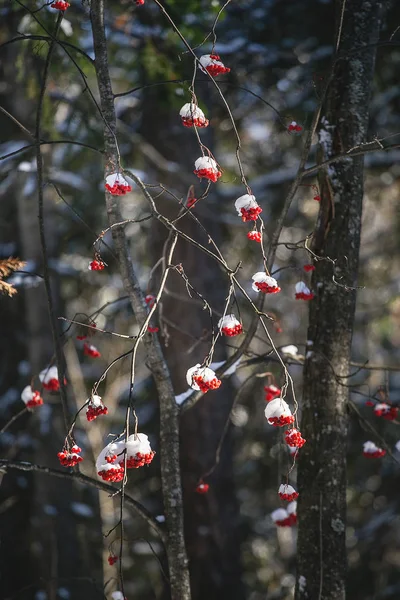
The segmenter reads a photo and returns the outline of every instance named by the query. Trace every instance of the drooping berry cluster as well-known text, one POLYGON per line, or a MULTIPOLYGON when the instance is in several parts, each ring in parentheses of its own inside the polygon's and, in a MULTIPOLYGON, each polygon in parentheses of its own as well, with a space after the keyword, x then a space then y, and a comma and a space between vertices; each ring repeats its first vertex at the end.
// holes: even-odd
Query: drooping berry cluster
POLYGON ((213 77, 230 72, 230 68, 225 67, 225 66, 221 61, 219 55, 215 54, 201 56, 199 60, 199 68, 205 73, 209 74, 213 77))
POLYGON ((249 231, 247 234, 248 239, 252 241, 257 241, 255 242, 261 243, 262 240, 261 233, 257 231, 253 230, 254 231, 249 231))
POLYGON ((291 502, 297 499, 299 495, 297 491, 290 485, 286 484, 281 484, 279 488, 278 494, 281 499, 286 501, 291 502))
POLYGON ((93 421, 99 416, 108 414, 108 408, 104 404, 100 396, 96 395, 92 395, 88 403, 86 413, 86 417, 89 422, 93 421))
POLYGON ((280 397, 281 393, 281 389, 276 386, 272 384, 271 385, 265 386, 264 385, 264 390, 266 393, 265 399, 267 403, 277 398, 280 397))
POLYGON ((214 390, 219 388, 221 384, 221 380, 217 379, 215 372, 211 369, 207 367, 203 367, 199 364, 192 367, 187 371, 186 377, 188 385, 194 389, 206 393, 210 390, 214 390))
POLYGON ((70 7, 70 3, 66 1, 62 0, 56 0, 49 6, 53 9, 56 9, 64 12, 65 11, 70 7))
POLYGON ((302 447, 306 442, 306 441, 302 436, 301 432, 295 428, 291 428, 293 429, 288 429, 285 433, 285 441, 288 446, 297 449, 302 447))
POLYGON ((70 448, 72 449, 65 448, 60 452, 57 455, 59 459, 61 465, 65 467, 74 467, 79 463, 83 461, 83 459, 80 455, 82 449, 76 445, 75 445, 70 448))

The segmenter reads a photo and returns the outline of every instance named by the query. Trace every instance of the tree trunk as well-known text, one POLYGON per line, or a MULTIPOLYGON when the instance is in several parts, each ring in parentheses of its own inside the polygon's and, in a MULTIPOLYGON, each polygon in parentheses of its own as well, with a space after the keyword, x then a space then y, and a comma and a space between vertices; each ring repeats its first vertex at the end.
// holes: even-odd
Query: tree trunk
MULTIPOLYGON (((147 364, 153 376, 158 393, 160 412, 161 479, 168 537, 166 546, 169 571, 169 580, 172 600, 190 600, 191 596, 188 567, 184 538, 182 494, 179 459, 179 433, 178 410, 170 376, 157 336, 147 333, 142 337, 147 356, 147 364)), ((104 0, 96 0, 91 3, 90 13, 95 55, 95 67, 99 90, 102 115, 105 122, 104 133, 104 153, 105 177, 120 170, 116 131, 116 116, 114 106, 114 99, 109 72, 104 20, 104 0)), ((133 267, 124 227, 113 227, 112 232, 115 252, 124 287, 128 294, 138 325, 142 327, 148 315, 143 294, 133 267)), ((112 225, 121 221, 118 198, 106 192, 105 196, 109 224, 112 225)))
MULTIPOLYGON (((299 494, 298 568, 295 600, 345 600, 346 559, 345 533, 346 523, 346 452, 348 388, 344 386, 349 369, 356 297, 357 280, 363 193, 363 156, 337 163, 322 174, 320 183, 321 199, 320 213, 313 240, 313 250, 318 256, 336 261, 335 266, 328 260, 317 261, 312 281, 316 296, 310 305, 309 348, 304 370, 303 408, 301 430, 308 443, 299 452, 298 484, 299 494)), ((327 97, 327 105, 321 120, 320 140, 325 159, 354 147, 367 141, 369 103, 373 74, 375 49, 372 45, 378 41, 380 3, 362 0, 346 0, 342 27, 336 27, 340 38, 338 58, 334 66, 334 76, 327 97), (362 45, 371 46, 356 52, 362 45)), ((339 22, 343 3, 337 0, 336 7, 339 22)))

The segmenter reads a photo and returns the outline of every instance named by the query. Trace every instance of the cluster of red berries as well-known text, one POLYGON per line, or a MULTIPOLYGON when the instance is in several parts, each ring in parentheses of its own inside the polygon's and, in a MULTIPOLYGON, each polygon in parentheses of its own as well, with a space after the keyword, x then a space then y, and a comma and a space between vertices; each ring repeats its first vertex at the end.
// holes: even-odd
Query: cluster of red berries
MULTIPOLYGON (((138 452, 134 457, 129 457, 126 464, 128 469, 133 468, 139 468, 151 463, 156 452, 152 451, 147 454, 143 454, 138 452)), ((119 465, 124 465, 123 460, 119 465)))
POLYGON ((197 176, 200 179, 204 178, 210 180, 215 183, 222 176, 222 172, 218 169, 216 170, 209 168, 206 168, 202 169, 198 169, 194 170, 194 172, 197 176))
POLYGON ((287 129, 288 132, 292 134, 298 134, 302 132, 303 130, 302 126, 299 125, 299 124, 294 121, 291 123, 290 123, 287 129))
POLYGON ((275 525, 282 527, 289 527, 293 526, 297 524, 297 514, 293 513, 292 513, 285 517, 284 519, 275 521, 275 525))
POLYGON ((196 489, 196 493, 202 495, 206 494, 209 490, 209 484, 205 483, 202 481, 200 481, 197 486, 196 489))
POLYGON ((193 378, 193 382, 197 384, 201 391, 204 393, 208 392, 210 390, 214 390, 219 388, 221 384, 221 379, 220 381, 217 377, 209 381, 205 381, 201 376, 194 376, 193 378))
POLYGON ((52 1, 51 8, 56 9, 62 11, 64 11, 68 9, 70 5, 70 3, 66 1, 61 0, 57 0, 53 2, 52 1))
POLYGON ((94 345, 89 344, 85 342, 83 347, 83 351, 86 356, 89 356, 93 358, 97 358, 101 356, 101 354, 94 345))
POLYGON ((108 558, 108 562, 110 566, 114 565, 118 560, 118 556, 113 555, 111 554, 108 558))
MULTIPOLYGON (((217 64, 213 63, 215 64, 210 64, 204 67, 207 72, 213 77, 215 77, 221 74, 229 73, 231 69, 226 67, 222 64, 217 64)), ((210 59, 214 61, 220 61, 220 56, 215 54, 211 54, 210 59)))
POLYGON ((278 286, 271 286, 269 285, 265 282, 254 282, 254 284, 260 291, 261 292, 267 294, 273 294, 277 293, 281 291, 281 288, 278 286))
POLYGON ((98 271, 104 270, 106 265, 105 264, 101 259, 94 259, 89 265, 89 270, 98 271))
POLYGON ((302 436, 300 431, 295 428, 291 428, 293 429, 288 429, 285 433, 285 441, 288 446, 291 447, 301 448, 306 442, 306 441, 302 436))
POLYGON ((247 234, 248 239, 261 243, 261 233, 257 231, 249 231, 247 234))
POLYGON ((295 419, 293 415, 287 415, 289 416, 272 417, 268 418, 268 422, 275 427, 283 427, 287 425, 289 425, 293 423, 295 419))
POLYGON ((276 386, 272 384, 271 385, 265 386, 264 385, 264 390, 266 393, 265 399, 267 403, 278 397, 281 395, 281 389, 276 386))
POLYGON ((27 402, 26 403, 26 408, 30 409, 43 405, 43 399, 41 396, 39 391, 33 391, 32 394, 32 398, 27 402))
POLYGON ((262 208, 259 206, 255 207, 252 207, 247 209, 243 207, 239 210, 241 210, 242 220, 243 222, 256 221, 259 215, 262 211, 262 208))
POLYGON ((304 271, 306 272, 310 272, 315 270, 315 266, 311 264, 307 264, 303 266, 304 271))
POLYGON ((91 422, 101 415, 107 415, 108 413, 108 408, 105 406, 91 406, 90 403, 87 409, 86 414, 87 421, 91 422))
POLYGON ((83 458, 79 455, 81 451, 81 448, 75 445, 70 449, 72 450, 65 449, 57 454, 61 465, 65 467, 72 467, 83 461, 83 458))
POLYGON ((132 187, 128 184, 120 183, 116 180, 115 182, 112 186, 106 183, 105 187, 108 192, 113 195, 120 196, 124 195, 132 191, 132 187))
POLYGON ((233 327, 223 327, 221 330, 223 334, 229 337, 233 337, 235 336, 243 333, 243 328, 242 324, 239 323, 233 327))

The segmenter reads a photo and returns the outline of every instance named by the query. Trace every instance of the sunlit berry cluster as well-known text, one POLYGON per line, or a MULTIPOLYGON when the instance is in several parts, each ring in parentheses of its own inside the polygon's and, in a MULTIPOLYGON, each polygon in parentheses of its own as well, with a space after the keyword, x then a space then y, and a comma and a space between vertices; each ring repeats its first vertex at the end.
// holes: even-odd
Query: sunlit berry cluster
POLYGON ((60 452, 57 455, 59 459, 61 465, 65 467, 74 467, 84 459, 80 456, 81 448, 76 445, 72 445, 71 449, 65 448, 60 452))
POLYGON ((220 59, 220 56, 215 54, 201 56, 199 60, 199 67, 202 72, 207 73, 213 77, 230 72, 230 68, 225 67, 225 66, 220 59))
POLYGON ((99 416, 108 414, 108 408, 104 405, 100 396, 96 395, 92 395, 89 400, 87 407, 86 414, 87 421, 91 422, 99 416))

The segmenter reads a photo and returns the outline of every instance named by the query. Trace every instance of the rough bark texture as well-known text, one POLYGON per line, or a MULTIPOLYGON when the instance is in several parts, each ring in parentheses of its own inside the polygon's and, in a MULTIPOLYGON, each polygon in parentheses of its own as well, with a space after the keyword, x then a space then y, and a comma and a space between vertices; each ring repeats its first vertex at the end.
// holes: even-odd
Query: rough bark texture
MULTIPOLYGON (((143 341, 147 352, 147 363, 152 373, 159 394, 160 415, 161 474, 166 522, 168 531, 167 550, 171 596, 172 600, 190 600, 190 589, 187 559, 184 540, 182 495, 179 462, 179 437, 178 412, 169 372, 157 337, 152 334, 146 334, 143 341)), ((95 65, 100 95, 102 112, 107 123, 104 128, 105 176, 118 170, 118 158, 115 138, 116 124, 113 95, 108 66, 106 41, 104 25, 104 0, 98 0, 91 2, 91 18, 95 57, 95 65)), ((124 286, 128 294, 138 324, 142 325, 147 316, 143 295, 133 268, 124 228, 114 227, 113 232, 114 248, 124 286)), ((117 197, 106 193, 107 211, 110 225, 121 221, 117 197)))
MULTIPOLYGON (((349 367, 356 296, 356 291, 335 284, 332 275, 343 285, 357 286, 357 279, 363 193, 363 156, 337 164, 321 177, 321 208, 313 243, 314 252, 322 257, 329 257, 337 262, 335 267, 328 261, 318 261, 312 284, 317 294, 310 306, 310 320, 308 338, 312 343, 304 368, 303 408, 301 430, 308 443, 300 450, 298 475, 299 501, 298 568, 295 600, 345 600, 346 559, 345 531, 346 523, 346 452, 348 388, 340 384, 347 381, 334 376, 345 377, 349 372, 349 367)), ((376 48, 371 47, 355 53, 355 49, 368 44, 374 44, 378 40, 380 3, 374 1, 346 0, 339 53, 340 58, 336 63, 333 81, 328 92, 326 110, 322 112, 321 128, 326 132, 321 139, 325 159, 367 141, 368 110, 376 48)), ((336 3, 338 21, 342 8, 342 1, 336 3)))

